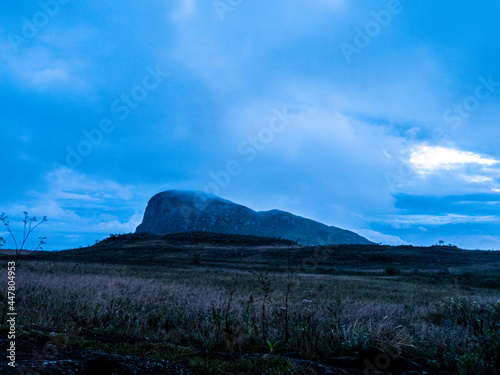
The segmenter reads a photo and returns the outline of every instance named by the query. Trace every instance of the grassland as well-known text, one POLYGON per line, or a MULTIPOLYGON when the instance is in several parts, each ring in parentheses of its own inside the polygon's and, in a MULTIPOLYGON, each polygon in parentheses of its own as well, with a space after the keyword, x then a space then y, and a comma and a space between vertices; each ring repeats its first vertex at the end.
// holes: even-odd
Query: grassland
POLYGON ((342 246, 307 248, 285 241, 266 240, 246 237, 193 234, 189 236, 141 236, 127 235, 111 238, 90 248, 78 249, 57 253, 39 253, 20 258, 17 278, 19 319, 27 337, 53 331, 58 341, 67 348, 104 350, 108 352, 166 359, 185 365, 195 373, 276 373, 320 373, 317 363, 361 373, 378 370, 390 373, 403 373, 408 370, 440 374, 498 374, 500 360, 500 252, 465 251, 450 247, 342 246))

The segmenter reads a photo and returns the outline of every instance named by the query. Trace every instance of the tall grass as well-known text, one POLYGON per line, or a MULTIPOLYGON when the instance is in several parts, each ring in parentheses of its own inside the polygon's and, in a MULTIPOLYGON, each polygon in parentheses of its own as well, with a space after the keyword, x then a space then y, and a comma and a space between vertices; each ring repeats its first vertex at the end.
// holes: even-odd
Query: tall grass
POLYGON ((282 273, 255 273, 244 271, 229 273, 216 270, 173 269, 69 263, 25 262, 17 273, 19 324, 44 326, 57 330, 155 338, 176 344, 216 350, 266 352, 274 353, 295 352, 302 357, 328 362, 334 357, 355 356, 373 347, 410 357, 420 363, 449 374, 496 374, 500 349, 499 330, 500 310, 497 291, 481 289, 462 289, 452 284, 439 286, 375 276, 365 277, 317 275, 293 275, 282 273))

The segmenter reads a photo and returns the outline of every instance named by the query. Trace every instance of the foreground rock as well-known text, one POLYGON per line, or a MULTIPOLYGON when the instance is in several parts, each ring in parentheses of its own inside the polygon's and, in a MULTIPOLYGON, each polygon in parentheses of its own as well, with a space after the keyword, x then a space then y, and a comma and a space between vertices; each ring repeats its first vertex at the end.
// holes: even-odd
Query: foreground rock
MULTIPOLYGON (((54 375, 69 375, 73 374, 94 375, 214 375, 218 372, 195 369, 190 369, 181 364, 163 360, 140 357, 129 355, 119 355, 102 351, 72 349, 49 342, 44 343, 22 340, 18 340, 18 346, 16 350, 16 368, 10 367, 6 361, 0 361, 0 374, 10 375, 19 374, 54 375)), ((367 369, 366 362, 376 352, 361 356, 357 358, 345 358, 333 359, 332 362, 337 362, 334 366, 297 358, 292 355, 284 355, 290 362, 290 367, 287 373, 294 374, 343 375, 436 375, 428 372, 409 360, 398 358, 385 369, 390 372, 367 369)), ((245 370, 238 370, 225 373, 239 375, 272 374, 277 373, 270 363, 271 367, 267 367, 268 372, 263 372, 255 368, 248 368, 248 363, 258 363, 259 359, 271 359, 271 356, 264 354, 221 353, 217 352, 199 351, 204 358, 210 361, 219 363, 246 360, 245 370)), ((7 339, 0 339, 0 346, 7 347, 7 339)), ((100 337, 105 341, 117 341, 110 338, 100 337)), ((186 357, 193 357, 198 354, 187 354, 186 357)))
MULTIPOLYGON (((215 375, 215 373, 189 369, 183 365, 159 359, 146 358, 128 355, 120 355, 94 350, 79 350, 62 347, 54 344, 50 341, 44 344, 25 340, 18 340, 16 351, 16 368, 10 367, 6 361, 0 361, 0 374, 5 375, 31 374, 36 375, 70 375, 74 374, 91 375, 208 375, 215 375)), ((357 373, 350 372, 309 361, 291 360, 298 362, 303 362, 309 373, 321 375, 352 375, 357 373)), ((244 358, 253 359, 267 357, 263 355, 244 355, 233 353, 204 352, 204 357, 208 359, 219 363, 232 361, 244 358)), ((253 374, 257 373, 248 368, 248 371, 237 371, 237 374, 253 374)), ((7 340, 0 338, 0 346, 7 347, 7 340)), ((301 374, 300 367, 298 372, 291 370, 291 374, 301 374)), ((269 368, 269 374, 274 373, 272 368, 269 368)))
MULTIPOLYGON (((0 374, 11 375, 28 374, 51 375, 68 375, 72 374, 93 375, 191 375, 195 374, 182 365, 162 360, 156 360, 132 356, 122 356, 98 351, 62 349, 50 343, 43 345, 19 339, 16 351, 16 368, 10 367, 6 361, 0 361, 0 374)), ((7 345, 6 340, 1 339, 0 343, 7 345)))
POLYGON ((302 244, 313 245, 342 244, 373 244, 369 240, 353 232, 324 224, 279 210, 257 212, 247 207, 223 199, 213 195, 197 192, 170 190, 158 194, 151 198, 146 209, 142 223, 137 228, 136 233, 145 233, 162 235, 175 233, 194 232, 207 232, 256 236, 288 239, 302 244))

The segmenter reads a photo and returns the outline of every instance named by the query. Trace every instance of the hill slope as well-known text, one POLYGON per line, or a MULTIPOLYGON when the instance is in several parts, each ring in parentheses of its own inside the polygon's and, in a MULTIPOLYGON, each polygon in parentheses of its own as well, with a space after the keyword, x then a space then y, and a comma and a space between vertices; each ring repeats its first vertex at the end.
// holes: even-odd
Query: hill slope
POLYGON ((136 228, 136 233, 144 233, 161 235, 188 232, 206 232, 280 238, 296 241, 301 244, 314 245, 341 244, 373 244, 369 240, 353 232, 324 224, 279 210, 257 212, 247 207, 232 202, 213 195, 192 191, 169 190, 158 194, 151 198, 146 209, 142 223, 136 228))

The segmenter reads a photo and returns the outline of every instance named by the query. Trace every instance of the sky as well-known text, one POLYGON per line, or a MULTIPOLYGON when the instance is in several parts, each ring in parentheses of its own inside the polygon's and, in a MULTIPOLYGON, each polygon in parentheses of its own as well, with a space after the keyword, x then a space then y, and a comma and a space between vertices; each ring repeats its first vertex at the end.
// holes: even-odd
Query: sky
MULTIPOLYGON (((135 2, 54 0, 0 4, 0 149, 2 153, 0 211, 8 215, 14 235, 21 236, 23 212, 49 219, 34 231, 28 246, 35 245, 39 236, 48 237, 44 249, 55 250, 87 246, 112 234, 135 232, 150 197, 169 188, 207 191, 257 210, 281 209, 331 225, 352 230, 377 243, 429 245, 442 241, 468 249, 500 249, 500 126, 500 34, 498 30, 499 3, 491 0, 476 2, 398 0, 382 1, 312 0, 300 2, 251 0, 180 0, 135 2)), ((0 233, 9 249, 13 244, 2 226, 0 233)))

